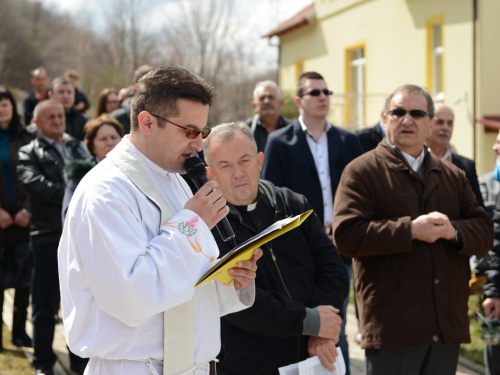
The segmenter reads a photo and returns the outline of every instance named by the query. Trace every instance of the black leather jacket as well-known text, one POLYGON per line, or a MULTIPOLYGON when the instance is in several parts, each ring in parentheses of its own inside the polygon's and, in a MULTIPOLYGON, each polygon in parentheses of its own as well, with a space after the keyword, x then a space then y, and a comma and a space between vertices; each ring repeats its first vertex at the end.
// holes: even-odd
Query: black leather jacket
MULTIPOLYGON (((19 159, 17 169, 18 179, 26 192, 30 203, 32 216, 30 226, 30 232, 32 245, 57 244, 62 232, 61 212, 65 186, 63 174, 64 161, 58 151, 38 134, 36 138, 27 145, 23 146, 19 151, 19 159)), ((84 144, 76 139, 72 138, 67 141, 66 145, 74 159, 86 159, 90 156, 84 144)))

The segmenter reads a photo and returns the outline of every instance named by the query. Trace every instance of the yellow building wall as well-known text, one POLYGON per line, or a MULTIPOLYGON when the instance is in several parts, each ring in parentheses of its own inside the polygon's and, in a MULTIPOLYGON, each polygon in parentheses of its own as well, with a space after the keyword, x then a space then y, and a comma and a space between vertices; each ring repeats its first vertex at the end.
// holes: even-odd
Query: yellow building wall
POLYGON ((281 85, 283 89, 294 89, 296 84, 294 70, 296 60, 302 59, 305 71, 316 70, 324 76, 330 88, 339 96, 332 98, 332 107, 329 117, 332 123, 345 126, 345 102, 343 98, 346 72, 345 51, 350 46, 361 43, 365 44, 366 68, 365 88, 368 96, 366 104, 366 126, 371 126, 377 122, 387 95, 399 86, 408 83, 426 86, 428 81, 427 72, 427 21, 441 15, 446 22, 443 29, 444 49, 444 81, 445 103, 452 107, 456 115, 456 123, 452 143, 462 155, 473 158, 472 85, 472 10, 470 0, 315 0, 316 24, 306 26, 281 36, 281 85))
MULTIPOLYGON (((478 13, 478 24, 477 28, 478 40, 477 53, 478 67, 477 72, 478 90, 477 117, 480 118, 486 116, 500 116, 500 25, 498 22, 498 16, 500 13, 500 2, 496 0, 485 0, 479 2, 478 13)), ((495 162, 495 155, 492 150, 498 132, 486 132, 484 126, 478 125, 476 130, 477 138, 477 156, 478 174, 483 174, 493 169, 495 162)))

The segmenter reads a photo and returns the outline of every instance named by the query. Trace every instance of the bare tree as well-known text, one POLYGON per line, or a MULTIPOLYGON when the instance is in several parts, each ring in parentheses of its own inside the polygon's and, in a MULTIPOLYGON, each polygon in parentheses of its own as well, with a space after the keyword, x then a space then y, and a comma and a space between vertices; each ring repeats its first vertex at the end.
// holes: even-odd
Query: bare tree
POLYGON ((247 30, 243 27, 248 21, 248 15, 237 14, 234 0, 206 0, 202 2, 193 0, 182 0, 167 6, 166 23, 162 33, 166 37, 162 53, 166 61, 184 66, 214 84, 218 92, 218 97, 210 112, 209 121, 211 125, 224 121, 232 121, 244 119, 251 113, 250 103, 253 86, 258 78, 274 76, 268 74, 267 69, 255 71, 254 66, 255 56, 247 30))
POLYGON ((108 51, 108 56, 114 67, 128 76, 129 82, 132 77, 133 71, 139 66, 145 64, 151 64, 151 60, 154 54, 156 42, 156 38, 144 26, 148 24, 145 20, 145 10, 149 8, 147 0, 118 0, 113 3, 111 14, 106 17, 107 22, 106 39, 108 51))

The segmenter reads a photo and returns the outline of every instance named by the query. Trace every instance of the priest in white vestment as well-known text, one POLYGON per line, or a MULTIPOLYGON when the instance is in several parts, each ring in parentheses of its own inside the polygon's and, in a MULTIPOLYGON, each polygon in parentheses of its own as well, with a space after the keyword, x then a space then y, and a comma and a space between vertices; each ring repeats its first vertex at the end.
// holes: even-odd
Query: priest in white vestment
POLYGON ((214 92, 212 86, 183 68, 168 65, 149 73, 142 78, 132 102, 132 130, 105 159, 90 171, 79 184, 70 203, 59 248, 59 273, 63 315, 68 345, 75 354, 90 358, 85 374, 204 374, 209 374, 209 362, 215 359, 220 349, 220 316, 241 310, 253 304, 256 261, 263 253, 258 249, 251 260, 230 271, 235 281, 229 285, 211 282, 195 288, 197 280, 217 259, 219 251, 209 230, 226 215, 228 210, 215 182, 206 183, 193 197, 188 186, 178 174, 185 173, 184 162, 202 148, 202 139, 210 132, 205 126, 214 92))

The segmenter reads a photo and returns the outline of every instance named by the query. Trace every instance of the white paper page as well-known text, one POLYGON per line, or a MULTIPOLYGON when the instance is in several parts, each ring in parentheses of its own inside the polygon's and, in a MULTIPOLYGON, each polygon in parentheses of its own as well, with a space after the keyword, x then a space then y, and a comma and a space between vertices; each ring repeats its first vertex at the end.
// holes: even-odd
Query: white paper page
MULTIPOLYGON (((335 370, 330 372, 326 367, 324 367, 317 356, 309 358, 304 361, 298 363, 299 375, 345 375, 346 369, 344 360, 341 349, 337 346, 337 350, 339 354, 334 364, 335 370)), ((289 375, 287 372, 283 374, 289 375)))
POLYGON ((279 368, 279 374, 282 375, 299 375, 299 368, 298 364, 292 364, 287 366, 279 368))
POLYGON ((297 215, 295 216, 286 218, 278 221, 274 223, 264 230, 256 235, 246 240, 226 254, 225 256, 220 259, 222 260, 234 252, 242 248, 247 245, 247 244, 263 237, 266 235, 279 229, 282 229, 285 225, 289 223, 301 215, 297 215))

